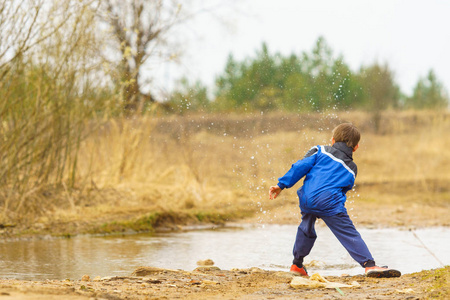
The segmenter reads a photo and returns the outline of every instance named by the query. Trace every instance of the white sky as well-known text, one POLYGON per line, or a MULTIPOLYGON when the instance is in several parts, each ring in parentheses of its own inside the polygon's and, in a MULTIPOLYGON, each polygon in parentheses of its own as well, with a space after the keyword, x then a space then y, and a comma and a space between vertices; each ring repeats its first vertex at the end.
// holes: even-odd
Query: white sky
MULTIPOLYGON (((346 63, 354 70, 377 61, 381 63, 387 62, 394 72, 396 81, 403 92, 409 95, 420 77, 425 77, 431 68, 449 92, 450 86, 450 0, 331 0, 243 0, 239 1, 221 1, 221 5, 215 8, 215 13, 202 15, 188 29, 187 41, 184 46, 185 54, 178 66, 166 64, 161 66, 162 74, 161 86, 164 90, 172 87, 175 79, 184 75, 193 80, 199 79, 211 88, 217 76, 222 73, 229 53, 239 60, 255 55, 256 50, 260 49, 263 41, 267 42, 270 52, 280 52, 287 55, 293 52, 299 54, 304 51, 310 52, 319 36, 323 36, 335 55, 342 54, 346 63), (226 23, 216 21, 222 18, 226 23)), ((210 4, 221 0, 210 0, 202 3, 210 4)))

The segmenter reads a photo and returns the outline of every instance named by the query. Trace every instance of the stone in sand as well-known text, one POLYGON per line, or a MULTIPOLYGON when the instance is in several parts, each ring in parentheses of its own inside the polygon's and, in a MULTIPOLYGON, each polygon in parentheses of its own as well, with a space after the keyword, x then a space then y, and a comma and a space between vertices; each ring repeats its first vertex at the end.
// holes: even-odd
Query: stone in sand
POLYGON ((137 276, 142 277, 153 274, 162 272, 165 270, 161 268, 152 267, 148 267, 142 266, 134 270, 134 272, 130 275, 135 276, 137 276))
POLYGON ((81 281, 90 281, 90 276, 88 275, 83 275, 81 279, 81 281))
POLYGON ((197 265, 200 266, 212 266, 214 265, 214 261, 210 259, 205 259, 207 260, 201 260, 197 261, 197 265))

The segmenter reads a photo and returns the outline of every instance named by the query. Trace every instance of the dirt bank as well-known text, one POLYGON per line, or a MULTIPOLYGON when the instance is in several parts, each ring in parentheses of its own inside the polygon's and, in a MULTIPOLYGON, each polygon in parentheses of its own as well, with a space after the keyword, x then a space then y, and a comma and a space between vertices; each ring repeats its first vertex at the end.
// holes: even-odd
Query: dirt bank
POLYGON ((7 299, 155 299, 296 299, 334 299, 338 298, 355 299, 426 299, 431 298, 448 299, 449 291, 450 266, 448 268, 405 275, 399 278, 389 279, 377 279, 358 276, 325 277, 329 281, 349 284, 355 281, 359 283, 359 287, 353 288, 341 288, 342 295, 338 290, 321 288, 307 289, 296 289, 291 287, 290 283, 293 277, 290 273, 284 272, 266 271, 256 268, 240 270, 211 270, 205 269, 191 272, 178 270, 168 270, 152 268, 142 268, 128 277, 110 277, 91 279, 86 277, 82 279, 73 281, 63 281, 49 280, 40 282, 12 280, 0 280, 0 294, 7 299))

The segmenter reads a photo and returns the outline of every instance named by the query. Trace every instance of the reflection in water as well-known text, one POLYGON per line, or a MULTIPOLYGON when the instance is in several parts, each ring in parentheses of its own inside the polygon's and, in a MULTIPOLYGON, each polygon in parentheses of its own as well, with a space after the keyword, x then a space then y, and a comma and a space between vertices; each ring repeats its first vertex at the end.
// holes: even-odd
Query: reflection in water
MULTIPOLYGON (((80 279, 85 273, 92 277, 99 276, 128 275, 139 266, 151 266, 174 269, 193 270, 198 260, 210 258, 222 269, 257 267, 270 270, 283 270, 288 271, 292 258, 291 252, 297 227, 289 225, 267 225, 256 227, 249 227, 238 229, 224 229, 158 234, 146 234, 100 237, 81 236, 69 239, 58 239, 4 242, 0 243, 0 278, 37 279, 80 279)), ((378 264, 398 268, 404 273, 409 273, 434 268, 441 267, 441 263, 450 264, 450 228, 429 228, 415 231, 416 237, 412 232, 395 229, 358 229, 362 235, 378 264)), ((360 274, 364 271, 350 257, 329 230, 325 227, 317 227, 318 239, 310 255, 304 262, 311 263, 310 273, 318 272, 323 275, 360 274)))

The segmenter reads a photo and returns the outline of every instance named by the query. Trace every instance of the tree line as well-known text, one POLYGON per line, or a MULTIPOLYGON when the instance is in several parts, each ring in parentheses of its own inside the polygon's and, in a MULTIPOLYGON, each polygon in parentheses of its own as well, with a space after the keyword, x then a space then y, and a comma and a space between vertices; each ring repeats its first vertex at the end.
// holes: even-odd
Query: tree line
POLYGON ((359 70, 352 71, 342 56, 334 56, 332 50, 323 37, 319 37, 311 51, 298 54, 284 55, 270 52, 267 44, 263 43, 254 56, 238 62, 230 53, 225 68, 215 81, 215 87, 211 91, 199 81, 192 84, 186 79, 182 79, 178 87, 172 94, 168 103, 172 111, 180 113, 196 110, 209 111, 260 111, 281 110, 297 112, 323 111, 331 109, 346 110, 351 109, 377 112, 389 109, 441 109, 449 106, 449 97, 444 87, 437 78, 433 70, 430 70, 426 77, 420 78, 410 96, 403 94, 395 80, 394 72, 387 63, 381 64, 377 62, 367 66, 361 66, 359 70))

